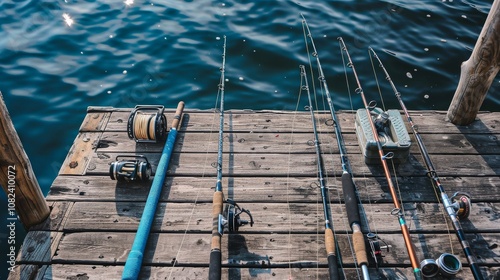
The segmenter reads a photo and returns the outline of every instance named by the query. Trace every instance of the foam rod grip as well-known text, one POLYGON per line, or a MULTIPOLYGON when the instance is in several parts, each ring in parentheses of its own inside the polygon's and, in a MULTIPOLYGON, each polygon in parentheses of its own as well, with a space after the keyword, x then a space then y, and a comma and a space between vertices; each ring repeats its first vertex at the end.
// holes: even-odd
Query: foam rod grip
POLYGON ((358 231, 353 233, 353 243, 357 262, 359 266, 364 265, 368 265, 368 260, 366 248, 366 245, 364 241, 364 237, 362 232, 358 231))
POLYGON ((342 185, 345 202, 349 224, 352 225, 353 223, 360 224, 360 217, 358 208, 358 204, 353 180, 350 173, 342 173, 342 185))
POLYGON ((209 280, 220 280, 221 278, 221 251, 219 250, 214 250, 210 252, 209 272, 209 280))

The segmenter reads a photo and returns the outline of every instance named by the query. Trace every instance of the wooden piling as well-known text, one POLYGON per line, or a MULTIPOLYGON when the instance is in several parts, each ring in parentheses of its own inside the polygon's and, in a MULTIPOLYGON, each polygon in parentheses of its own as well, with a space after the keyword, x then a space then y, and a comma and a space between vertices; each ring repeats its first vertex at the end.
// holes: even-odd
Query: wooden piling
POLYGON ((9 215, 13 216, 18 215, 20 220, 25 227, 29 228, 42 222, 48 217, 50 212, 35 176, 28 158, 26 154, 16 131, 13 125, 2 95, 0 91, 0 184, 8 197, 9 207, 15 205, 16 213, 9 211, 9 215))
POLYGON ((462 63, 460 80, 448 111, 447 116, 452 123, 458 125, 468 125, 474 121, 490 87, 500 68, 500 0, 494 0, 488 16, 471 55, 469 59, 462 63))

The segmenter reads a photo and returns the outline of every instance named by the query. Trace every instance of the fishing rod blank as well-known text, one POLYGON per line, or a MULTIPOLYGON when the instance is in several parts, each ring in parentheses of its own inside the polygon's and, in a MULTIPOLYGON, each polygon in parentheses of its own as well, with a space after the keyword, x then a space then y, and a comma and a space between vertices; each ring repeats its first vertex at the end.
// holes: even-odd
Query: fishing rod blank
MULTIPOLYGON (((476 280, 484 279, 481 273, 478 265, 467 240, 464 232, 459 221, 461 219, 466 219, 470 212, 471 204, 469 196, 464 193, 455 193, 451 200, 445 192, 445 190, 441 183, 429 154, 415 124, 414 123, 401 97, 401 93, 396 88, 388 72, 380 59, 374 50, 370 47, 369 49, 378 61, 380 68, 384 71, 386 80, 388 80, 412 129, 427 169, 427 174, 434 182, 433 186, 440 192, 442 202, 451 221, 469 264, 473 275, 476 280), (452 202, 455 197, 459 198, 452 202)), ((436 262, 442 274, 449 275, 455 275, 460 269, 461 265, 460 261, 456 256, 449 254, 443 254, 436 262)), ((435 275, 423 275, 430 277, 435 275)))
MULTIPOLYGON (((353 241, 357 264, 362 268, 363 279, 367 280, 370 279, 368 268, 368 260, 366 247, 363 235, 361 231, 361 220, 359 212, 359 207, 357 202, 356 187, 354 183, 348 160, 343 138, 341 131, 340 123, 337 118, 332 100, 320 62, 318 53, 315 46, 314 41, 305 17, 302 14, 303 21, 304 35, 307 29, 307 36, 311 42, 311 45, 313 49, 313 56, 316 58, 319 74, 318 78, 324 91, 332 118, 335 133, 340 154, 342 169, 342 185, 348 219, 351 229, 353 232, 353 241)), ((373 260, 377 261, 376 256, 373 260)))
POLYGON ((222 59, 223 57, 220 80, 218 88, 221 97, 220 100, 220 106, 219 110, 220 122, 218 146, 217 173, 217 178, 215 190, 213 197, 213 206, 212 210, 213 224, 210 256, 209 265, 209 280, 221 280, 221 263, 222 259, 221 254, 221 239, 225 229, 229 232, 236 232, 240 227, 249 223, 253 227, 253 218, 248 210, 239 207, 237 203, 230 199, 224 200, 222 185, 222 165, 224 122, 224 82, 226 47, 226 36, 224 36, 223 50, 222 59), (240 218, 240 214, 245 213, 250 217, 250 222, 240 218))
POLYGON ((306 84, 300 89, 304 89, 307 93, 309 102, 308 108, 311 114, 314 137, 314 142, 317 159, 317 167, 318 171, 317 173, 321 191, 325 224, 325 242, 329 271, 329 279, 334 280, 341 279, 339 274, 338 263, 340 256, 337 256, 337 250, 333 230, 333 223, 331 219, 331 214, 329 206, 329 202, 328 189, 325 185, 325 181, 323 173, 323 164, 316 126, 316 121, 314 116, 314 112, 309 89, 304 65, 300 65, 301 79, 306 84))
POLYGON ((367 117, 369 121, 374 140, 377 145, 378 152, 388 185, 395 209, 391 213, 398 216, 399 223, 410 260, 411 265, 416 279, 422 279, 422 275, 421 271, 411 238, 402 210, 400 202, 399 203, 397 195, 386 160, 392 155, 384 154, 381 142, 378 136, 378 133, 371 115, 370 108, 374 107, 369 106, 364 95, 363 91, 353 63, 351 59, 347 48, 342 38, 338 38, 342 50, 345 51, 348 61, 348 65, 352 70, 357 84, 356 93, 360 94, 362 100, 366 110, 367 117))
POLYGON ((132 247, 125 264, 122 279, 137 279, 141 268, 144 252, 158 203, 164 183, 171 155, 174 147, 178 129, 179 129, 181 122, 182 114, 184 107, 184 102, 180 101, 178 104, 172 126, 170 130, 160 159, 156 171, 140 222, 138 228, 132 247))

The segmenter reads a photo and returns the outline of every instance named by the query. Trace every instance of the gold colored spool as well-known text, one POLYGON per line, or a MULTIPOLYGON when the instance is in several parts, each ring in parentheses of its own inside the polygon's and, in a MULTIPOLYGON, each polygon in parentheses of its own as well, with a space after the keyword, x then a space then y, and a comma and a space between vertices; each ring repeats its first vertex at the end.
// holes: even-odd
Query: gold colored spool
POLYGON ((135 137, 139 140, 154 140, 155 138, 155 123, 154 121, 156 114, 146 114, 141 112, 137 112, 134 119, 134 133, 135 137))
POLYGON ((129 117, 127 128, 128 134, 130 139, 133 139, 137 142, 153 142, 158 143, 165 139, 167 133, 166 124, 166 118, 163 113, 164 111, 164 106, 139 106, 139 105, 134 108, 129 117))

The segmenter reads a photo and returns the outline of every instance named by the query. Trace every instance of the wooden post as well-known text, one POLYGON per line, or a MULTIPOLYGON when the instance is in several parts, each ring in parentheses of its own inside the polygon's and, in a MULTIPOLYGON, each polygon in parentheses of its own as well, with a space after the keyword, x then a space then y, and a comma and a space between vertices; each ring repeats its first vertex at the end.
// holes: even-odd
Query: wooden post
POLYGON ((4 210, 8 211, 8 218, 15 218, 17 214, 24 227, 29 228, 42 222, 47 218, 50 212, 35 176, 28 158, 24 150, 17 133, 13 125, 0 91, 0 183, 7 196, 9 203, 4 210), (15 206, 16 213, 10 211, 11 206, 15 206))
POLYGON ((461 73, 459 83, 448 111, 447 116, 451 122, 457 125, 468 125, 474 121, 490 87, 500 68, 500 0, 494 0, 488 16, 483 27, 470 58, 461 64, 461 73))

